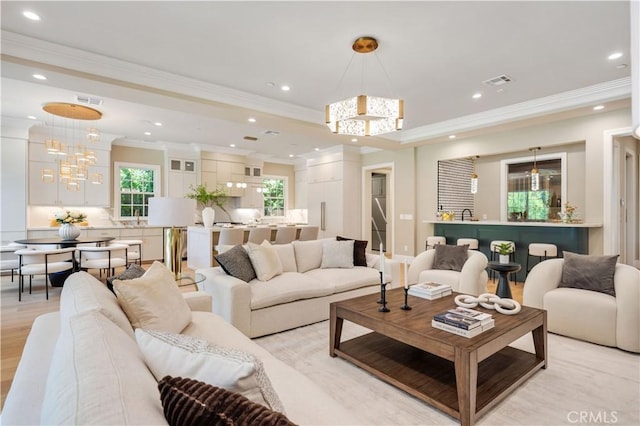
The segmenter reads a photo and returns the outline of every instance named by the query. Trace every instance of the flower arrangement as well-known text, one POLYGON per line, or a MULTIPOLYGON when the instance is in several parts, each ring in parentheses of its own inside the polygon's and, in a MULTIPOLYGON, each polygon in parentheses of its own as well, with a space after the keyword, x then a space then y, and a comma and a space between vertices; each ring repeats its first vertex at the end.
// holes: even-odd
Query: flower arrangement
POLYGON ((566 202, 564 205, 564 210, 565 216, 564 218, 567 223, 571 223, 573 220, 573 216, 577 208, 569 203, 570 202, 566 202))
POLYGON ((55 219, 57 223, 62 224, 73 224, 82 222, 86 219, 86 215, 82 212, 69 210, 61 211, 55 213, 55 219))

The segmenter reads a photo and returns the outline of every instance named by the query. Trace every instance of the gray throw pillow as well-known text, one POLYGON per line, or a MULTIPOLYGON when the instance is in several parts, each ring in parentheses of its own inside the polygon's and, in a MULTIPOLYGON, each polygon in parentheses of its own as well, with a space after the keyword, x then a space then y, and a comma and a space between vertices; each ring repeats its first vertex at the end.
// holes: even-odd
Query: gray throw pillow
POLYGON ((447 270, 461 271, 462 268, 467 259, 468 255, 467 254, 469 245, 450 245, 439 244, 435 245, 435 251, 436 251, 432 269, 447 270))
POLYGON ((117 275, 110 277, 106 279, 108 289, 116 294, 113 289, 113 280, 117 279, 120 280, 128 280, 142 277, 146 271, 142 267, 135 263, 130 263, 124 271, 117 275))
POLYGON ((248 254, 242 245, 236 245, 230 249, 214 257, 221 267, 227 274, 246 282, 248 282, 256 278, 256 274, 248 254))
POLYGON ((595 291, 615 296, 614 277, 616 264, 619 255, 595 256, 597 255, 585 255, 564 251, 563 253, 564 261, 561 280, 558 287, 574 288, 595 291))

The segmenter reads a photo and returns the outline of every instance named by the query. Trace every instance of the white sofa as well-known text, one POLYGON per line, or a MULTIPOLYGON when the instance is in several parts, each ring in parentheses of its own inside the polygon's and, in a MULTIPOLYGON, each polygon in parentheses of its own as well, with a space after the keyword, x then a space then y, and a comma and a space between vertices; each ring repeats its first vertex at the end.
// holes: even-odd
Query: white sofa
POLYGON ((428 250, 421 253, 412 261, 407 274, 408 284, 410 285, 422 282, 434 282, 451 285, 453 291, 476 296, 485 293, 488 277, 486 270, 488 263, 487 257, 481 252, 474 250, 467 250, 467 259, 460 271, 433 269, 436 250, 428 250))
MULTIPOLYGON (((59 312, 42 315, 35 320, 1 414, 3 425, 64 424, 91 424, 112 425, 135 424, 166 424, 156 380, 145 364, 128 319, 120 308, 116 298, 102 283, 87 273, 78 272, 66 280, 61 297, 61 308, 59 312)), ((357 424, 361 422, 306 377, 278 360, 218 316, 208 311, 211 305, 210 296, 201 292, 183 294, 191 308, 192 320, 181 333, 205 339, 214 344, 237 349, 254 355, 262 361, 264 369, 290 420, 299 424, 357 424)))
POLYGON ((529 273, 525 281, 523 293, 523 303, 528 306, 547 310, 547 323, 548 331, 602 345, 619 348, 636 353, 640 352, 640 271, 628 265, 616 264, 614 278, 615 296, 595 291, 574 288, 558 287, 562 277, 564 259, 550 259, 537 264, 529 273))
MULTIPOLYGON (((321 268, 324 241, 336 239, 321 239, 309 241, 295 241, 289 244, 275 245, 285 272, 267 281, 252 280, 247 282, 226 274, 220 267, 198 269, 196 272, 204 275, 207 279, 198 285, 199 289, 211 294, 213 301, 212 310, 248 336, 253 338, 278 332, 329 319, 329 303, 380 291, 379 256, 367 253, 367 267, 357 266, 350 268, 321 268)), ((399 263, 387 259, 385 273, 389 289, 399 281, 399 263)))

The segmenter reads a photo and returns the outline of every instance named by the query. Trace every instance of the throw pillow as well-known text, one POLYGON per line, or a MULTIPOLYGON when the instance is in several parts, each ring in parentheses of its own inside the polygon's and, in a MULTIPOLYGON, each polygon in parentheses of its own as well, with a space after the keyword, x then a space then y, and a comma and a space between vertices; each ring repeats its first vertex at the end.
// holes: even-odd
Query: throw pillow
POLYGON ((137 329, 135 335, 148 367, 157 380, 161 380, 165 376, 187 376, 215 386, 222 387, 239 393, 251 400, 264 405, 274 410, 282 412, 283 407, 265 372, 261 361, 252 355, 241 351, 212 344, 206 341, 192 336, 137 329))
POLYGON ((278 256, 283 267, 283 272, 297 272, 297 267, 295 257, 294 249, 292 244, 275 244, 272 246, 278 254, 278 256))
POLYGON ((558 287, 567 287, 595 291, 615 296, 614 277, 618 255, 601 256, 591 255, 585 255, 564 251, 563 253, 564 261, 561 279, 558 287))
POLYGON ((249 242, 245 247, 257 276, 257 279, 261 281, 267 281, 276 276, 282 274, 283 268, 278 255, 276 251, 266 239, 261 245, 249 242))
POLYGON ((121 280, 125 280, 137 278, 143 276, 146 271, 139 265, 135 263, 130 263, 124 271, 117 275, 110 277, 106 279, 107 284, 107 288, 111 291, 115 293, 113 289, 113 280, 117 279, 121 280))
POLYGON ((156 261, 142 277, 129 280, 114 280, 114 286, 118 301, 134 328, 141 328, 179 333, 191 322, 191 311, 188 305, 177 286, 172 273, 161 263, 156 261))
POLYGON ((310 240, 308 241, 293 241, 292 246, 293 244, 298 272, 303 273, 313 269, 319 269, 321 264, 323 249, 323 240, 310 240))
POLYGON ((451 245, 437 244, 435 247, 435 256, 432 269, 447 270, 461 271, 468 257, 468 245, 455 246, 451 245))
MULTIPOLYGON (((353 259, 354 266, 362 266, 366 267, 367 265, 366 252, 366 248, 369 241, 354 240, 354 244, 353 259)), ((339 241, 346 241, 351 239, 344 237, 338 236, 335 238, 339 241)))
POLYGON ((246 250, 241 245, 237 245, 222 253, 214 257, 218 263, 227 274, 244 281, 248 282, 257 277, 256 274, 246 250))
POLYGON ((293 425, 286 416, 255 403, 236 393, 192 379, 167 376, 158 383, 158 387, 165 417, 170 426, 239 425, 282 426, 293 425))
POLYGON ((321 266, 322 269, 327 268, 353 268, 354 266, 353 258, 354 246, 354 240, 343 241, 331 240, 323 240, 323 250, 321 266))

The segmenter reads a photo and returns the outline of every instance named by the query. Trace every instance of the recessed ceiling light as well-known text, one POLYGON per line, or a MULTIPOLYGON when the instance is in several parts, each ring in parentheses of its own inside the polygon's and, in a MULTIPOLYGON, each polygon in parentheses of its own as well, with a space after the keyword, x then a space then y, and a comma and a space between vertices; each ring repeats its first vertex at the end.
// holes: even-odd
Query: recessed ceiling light
POLYGON ((603 105, 599 105, 594 107, 593 106, 593 110, 600 110, 604 109, 604 106, 603 105))
POLYGON ((38 118, 32 115, 30 115, 26 117, 29 119, 34 120, 35 120, 38 118))
POLYGON ((358 142, 358 139, 357 138, 353 138, 352 137, 351 142, 358 142))
POLYGON ((320 148, 316 147, 313 149, 316 151, 320 151, 320 148))
POLYGON ((149 136, 151 135, 151 132, 146 131, 145 133, 144 131, 144 135, 149 136))
POLYGON ((292 158, 294 157, 294 154, 289 154, 289 157, 292 158))
POLYGON ((456 135, 449 135, 449 139, 455 139, 456 137, 456 135))
POLYGON ((164 124, 160 122, 155 122, 154 125, 160 127, 164 124))
POLYGON ((248 122, 255 123, 256 121, 256 119, 252 117, 250 117, 249 119, 248 117, 248 122))
POLYGON ((609 60, 613 60, 621 58, 623 55, 623 53, 621 52, 617 52, 610 54, 608 57, 609 60))
POLYGON ((472 98, 474 99, 478 99, 482 97, 482 94, 480 93, 477 93, 473 94, 472 98))
POLYGON ((37 21, 41 20, 41 17, 37 14, 31 11, 23 11, 22 13, 25 18, 35 21, 37 21))
POLYGON ((39 74, 33 74, 32 77, 39 80, 47 80, 47 77, 43 75, 39 74))
POLYGON ((237 146, 236 145, 232 143, 233 144, 228 145, 233 148, 237 146))
POLYGON ((284 91, 290 91, 290 86, 286 85, 282 85, 284 86, 281 86, 281 90, 284 91))

